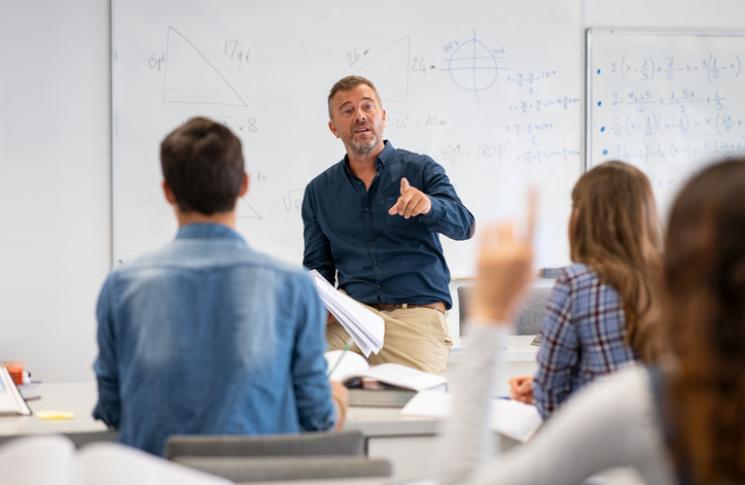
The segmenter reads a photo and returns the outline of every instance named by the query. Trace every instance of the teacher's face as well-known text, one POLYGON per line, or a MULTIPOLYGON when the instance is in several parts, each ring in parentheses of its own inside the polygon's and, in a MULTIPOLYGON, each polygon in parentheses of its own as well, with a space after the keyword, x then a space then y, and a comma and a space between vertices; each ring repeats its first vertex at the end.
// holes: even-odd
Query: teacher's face
POLYGON ((332 100, 332 116, 329 122, 329 128, 336 137, 342 140, 349 154, 362 157, 382 148, 383 144, 383 130, 385 125, 386 113, 382 108, 375 92, 368 86, 363 83, 349 90, 337 92, 332 100))

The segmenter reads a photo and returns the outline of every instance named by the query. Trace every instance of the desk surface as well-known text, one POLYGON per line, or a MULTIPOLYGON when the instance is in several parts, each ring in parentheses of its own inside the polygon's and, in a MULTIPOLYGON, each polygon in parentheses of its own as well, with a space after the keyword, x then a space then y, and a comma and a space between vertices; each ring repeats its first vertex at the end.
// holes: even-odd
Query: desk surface
MULTIPOLYGON (((29 405, 35 414, 31 416, 17 417, 0 417, 0 436, 11 436, 41 434, 105 433, 107 429, 103 423, 92 418, 91 413, 96 400, 96 382, 83 383, 48 383, 39 386, 39 391, 42 396, 40 400, 29 401, 29 405), (49 410, 74 412, 74 419, 50 421, 40 419, 35 413, 49 410)), ((400 408, 350 407, 348 413, 347 429, 360 430, 365 436, 393 436, 435 434, 437 429, 437 419, 412 416, 402 416, 400 408)))
POLYGON ((22 417, 0 417, 0 436, 24 435, 29 434, 56 434, 104 432, 108 429, 102 422, 93 420, 91 413, 96 401, 96 382, 84 382, 82 383, 41 383, 37 389, 42 399, 27 401, 35 415, 22 417), (41 411, 51 411, 49 410, 74 412, 74 418, 70 420, 58 420, 54 421, 42 420, 35 414, 41 411))
MULTIPOLYGON (((68 411, 74 413, 74 418, 70 420, 49 421, 40 419, 36 414, 26 417, 0 417, 0 437, 36 434, 50 434, 103 433, 107 431, 106 427, 102 422, 94 420, 91 415, 97 396, 95 382, 45 383, 39 385, 38 389, 41 399, 27 402, 35 414, 41 411, 68 411)), ((406 436, 432 435, 437 433, 439 420, 430 417, 404 416, 398 408, 350 407, 348 412, 346 429, 359 430, 367 437, 406 436)), ((529 346, 532 336, 512 336, 506 344, 505 361, 505 370, 510 374, 524 373, 524 369, 535 365, 535 353, 538 348, 529 346)), ((453 366, 457 366, 458 357, 455 352, 453 366)))

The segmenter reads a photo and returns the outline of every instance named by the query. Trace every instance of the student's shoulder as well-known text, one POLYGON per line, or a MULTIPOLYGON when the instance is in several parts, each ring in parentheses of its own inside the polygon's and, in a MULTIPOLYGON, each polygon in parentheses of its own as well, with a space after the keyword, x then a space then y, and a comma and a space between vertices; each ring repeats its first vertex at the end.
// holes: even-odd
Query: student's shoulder
POLYGON ((567 284, 573 286, 578 286, 593 283, 599 280, 597 273, 588 265, 581 263, 575 263, 561 269, 557 278, 557 283, 567 284))
POLYGON ((283 261, 263 252, 247 248, 242 257, 235 264, 259 268, 267 272, 273 273, 278 277, 290 282, 295 281, 302 281, 309 280, 308 276, 301 266, 296 265, 283 261))
POLYGON ((160 266, 173 242, 170 242, 156 250, 151 250, 131 259, 124 260, 119 260, 116 266, 113 267, 108 276, 107 280, 115 280, 136 274, 143 271, 160 266))

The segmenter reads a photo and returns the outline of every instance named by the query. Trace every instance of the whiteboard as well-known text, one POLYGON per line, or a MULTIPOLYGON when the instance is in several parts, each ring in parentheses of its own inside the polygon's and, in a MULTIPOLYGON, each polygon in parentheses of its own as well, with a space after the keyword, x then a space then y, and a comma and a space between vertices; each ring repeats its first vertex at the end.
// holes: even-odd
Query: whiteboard
POLYGON ((745 32, 710 32, 591 29, 587 33, 588 50, 587 89, 587 151, 588 167, 609 159, 619 159, 633 163, 647 173, 653 185, 658 203, 664 214, 668 211, 674 195, 688 176, 698 169, 716 159, 745 150, 745 32))
MULTIPOLYGON (((565 229, 570 207, 569 192, 581 169, 581 73, 580 0, 434 2, 422 0, 377 2, 374 7, 335 0, 283 1, 114 0, 112 5, 113 241, 115 262, 125 260, 164 244, 175 235, 176 223, 160 192, 159 144, 165 134, 190 117, 201 114, 223 121, 241 137, 252 184, 249 194, 239 201, 239 230, 254 247, 290 262, 301 263, 303 250, 301 200, 307 182, 343 157, 344 147, 329 131, 326 98, 332 83, 347 74, 361 74, 376 83, 389 117, 384 135, 397 147, 428 154, 444 166, 464 203, 475 214, 478 226, 491 219, 522 214, 527 185, 536 184, 541 193, 541 216, 538 237, 540 265, 562 264, 569 261, 565 229)), ((455 242, 441 236, 453 277, 473 275, 475 241, 455 242)))

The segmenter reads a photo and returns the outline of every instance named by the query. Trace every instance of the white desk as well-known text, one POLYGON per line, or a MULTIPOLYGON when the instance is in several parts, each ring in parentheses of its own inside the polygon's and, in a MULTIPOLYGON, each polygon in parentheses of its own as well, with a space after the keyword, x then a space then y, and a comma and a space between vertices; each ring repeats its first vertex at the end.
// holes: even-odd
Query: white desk
POLYGON ((47 410, 70 411, 74 413, 74 419, 70 420, 49 421, 41 420, 35 415, 24 417, 0 417, 0 437, 5 437, 21 435, 46 434, 105 433, 108 429, 102 422, 94 420, 91 414, 96 401, 96 382, 85 382, 83 383, 48 383, 40 384, 38 388, 41 399, 28 401, 30 407, 34 413, 47 410))
MULTIPOLYGON (((348 413, 346 429, 361 431, 366 438, 369 457, 388 459, 393 464, 395 481, 421 478, 433 470, 437 435, 441 421, 428 417, 403 416, 398 408, 351 407, 348 413)), ((94 382, 80 383, 47 383, 39 385, 40 400, 28 401, 34 413, 44 410, 72 411, 76 417, 71 421, 42 421, 37 416, 21 417, 0 417, 0 442, 19 435, 42 434, 65 434, 79 445, 89 441, 115 439, 115 434, 107 430, 103 423, 93 420, 91 413, 96 401, 96 386, 94 382)), ((537 348, 529 346, 532 336, 512 336, 506 344, 504 372, 506 387, 506 377, 512 375, 531 374, 535 366, 535 355, 537 348)), ((463 356, 456 350, 449 365, 454 368, 463 356)), ((504 437, 501 441, 503 448, 515 443, 504 437)))

